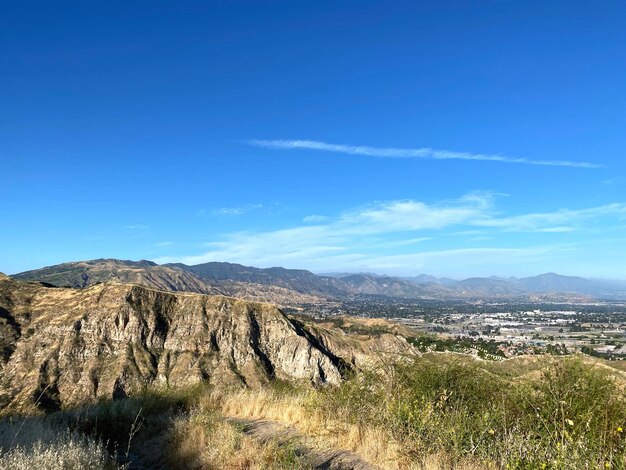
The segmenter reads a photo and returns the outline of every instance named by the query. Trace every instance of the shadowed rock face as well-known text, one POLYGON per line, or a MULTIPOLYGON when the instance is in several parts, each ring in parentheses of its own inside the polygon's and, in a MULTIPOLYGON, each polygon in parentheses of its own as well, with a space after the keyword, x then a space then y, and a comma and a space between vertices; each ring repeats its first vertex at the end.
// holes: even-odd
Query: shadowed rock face
POLYGON ((119 284, 99 284, 85 289, 47 288, 39 284, 0 278, 0 409, 23 410, 36 406, 49 410, 67 407, 98 398, 124 397, 151 384, 186 385, 205 380, 212 384, 239 383, 254 386, 273 377, 303 379, 315 384, 339 383, 344 363, 321 344, 300 324, 294 322, 272 305, 249 302, 221 296, 165 292, 138 286, 119 284))

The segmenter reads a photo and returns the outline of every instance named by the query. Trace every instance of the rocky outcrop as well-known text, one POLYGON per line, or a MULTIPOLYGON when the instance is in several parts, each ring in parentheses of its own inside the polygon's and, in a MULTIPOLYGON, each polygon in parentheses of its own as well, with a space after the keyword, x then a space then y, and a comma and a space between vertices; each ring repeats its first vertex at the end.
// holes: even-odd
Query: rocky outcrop
POLYGON ((2 278, 0 287, 0 407, 9 410, 24 410, 35 405, 48 411, 80 404, 94 399, 124 397, 151 385, 180 386, 206 381, 212 384, 237 383, 253 386, 274 378, 301 379, 314 384, 338 383, 347 365, 339 356, 334 354, 302 324, 289 318, 273 305, 245 301, 222 296, 166 292, 135 285, 104 283, 82 289, 54 288, 2 278))
POLYGON ((337 353, 348 367, 357 370, 365 370, 376 371, 385 374, 389 365, 420 353, 406 340, 410 336, 414 336, 414 332, 403 326, 384 319, 372 319, 341 316, 336 318, 349 326, 351 322, 358 326, 357 331, 350 331, 354 329, 336 326, 336 321, 325 321, 317 322, 303 321, 301 317, 297 320, 323 349, 337 353))

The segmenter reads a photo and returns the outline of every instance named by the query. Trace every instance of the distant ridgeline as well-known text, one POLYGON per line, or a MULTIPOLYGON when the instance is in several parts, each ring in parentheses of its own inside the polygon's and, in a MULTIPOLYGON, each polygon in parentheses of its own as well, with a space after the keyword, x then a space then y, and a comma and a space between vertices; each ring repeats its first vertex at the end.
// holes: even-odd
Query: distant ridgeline
POLYGON ((88 261, 71 262, 17 274, 12 277, 21 280, 36 280, 57 286, 84 287, 100 282, 115 280, 121 282, 134 283, 165 290, 228 295, 272 301, 291 296, 294 300, 290 304, 314 303, 322 299, 342 299, 362 295, 382 296, 407 299, 434 298, 446 299, 524 297, 535 295, 566 294, 574 296, 606 298, 626 298, 626 283, 593 280, 550 273, 526 278, 471 278, 459 281, 425 275, 409 278, 404 278, 366 274, 350 274, 318 275, 305 270, 274 268, 263 269, 222 262, 213 262, 190 266, 180 263, 161 265, 145 260, 136 262, 112 259, 100 259, 88 261))

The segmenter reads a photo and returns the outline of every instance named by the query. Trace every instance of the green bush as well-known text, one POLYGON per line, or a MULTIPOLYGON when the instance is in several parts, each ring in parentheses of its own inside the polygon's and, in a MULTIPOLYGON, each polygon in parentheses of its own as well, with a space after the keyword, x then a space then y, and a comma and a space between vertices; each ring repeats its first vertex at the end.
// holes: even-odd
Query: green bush
POLYGON ((626 464, 626 441, 623 430, 626 426, 626 403, 623 390, 612 377, 602 370, 588 366, 577 360, 571 360, 558 363, 548 369, 540 378, 531 384, 532 392, 524 402, 524 411, 518 420, 525 430, 529 439, 540 440, 545 446, 541 453, 542 458, 562 468, 582 468, 576 465, 586 464, 596 468, 608 466, 612 468, 624 468, 626 464))
POLYGON ((396 365, 390 381, 384 382, 374 376, 359 376, 346 382, 336 389, 320 391, 313 405, 337 416, 341 416, 353 422, 387 426, 415 460, 432 453, 443 452, 457 459, 470 457, 505 468, 522 469, 547 468, 561 469, 606 468, 625 469, 626 465, 626 403, 623 390, 608 373, 571 358, 558 360, 543 373, 519 379, 508 378, 478 367, 448 360, 430 361, 423 357, 406 364, 396 365))

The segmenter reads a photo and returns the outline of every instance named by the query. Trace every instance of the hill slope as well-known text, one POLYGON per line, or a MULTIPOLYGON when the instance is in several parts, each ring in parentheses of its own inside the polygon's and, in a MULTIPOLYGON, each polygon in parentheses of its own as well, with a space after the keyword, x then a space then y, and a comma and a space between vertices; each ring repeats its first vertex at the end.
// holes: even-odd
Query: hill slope
POLYGON ((99 259, 86 261, 71 262, 16 274, 14 278, 20 280, 34 280, 51 284, 55 286, 80 288, 90 286, 100 282, 117 281, 117 282, 138 284, 158 289, 176 291, 183 291, 210 294, 220 294, 220 290, 207 284, 188 272, 159 265, 150 261, 134 261, 111 259, 99 259))
POLYGON ((573 276, 565 276, 553 273, 547 273, 541 275, 519 279, 518 283, 524 289, 529 292, 543 293, 552 292, 571 292, 590 295, 615 293, 626 290, 623 286, 616 282, 592 280, 573 276))
POLYGON ((253 385, 275 377, 307 380, 312 383, 339 383, 343 369, 350 367, 326 348, 302 323, 290 319, 272 305, 242 301, 228 297, 158 291, 135 285, 103 283, 83 289, 55 288, 3 278, 0 284, 0 407, 16 410, 31 408, 35 402, 44 409, 52 410, 99 398, 123 397, 151 384, 185 385, 204 380, 216 384, 232 382, 253 385))
POLYGON ((60 287, 69 287, 82 288, 109 281, 137 284, 152 288, 177 292, 190 292, 208 294, 221 294, 248 300, 274 303, 280 305, 289 306, 319 303, 324 300, 307 292, 296 292, 283 287, 247 282, 240 282, 226 278, 205 280, 201 279, 191 272, 180 269, 174 266, 162 266, 146 260, 134 261, 111 259, 97 259, 88 261, 70 262, 16 274, 13 278, 26 281, 37 281, 60 287))
POLYGON ((399 278, 366 274, 355 274, 338 277, 317 275, 309 271, 277 267, 264 269, 223 262, 210 262, 202 264, 190 266, 181 263, 164 265, 180 269, 193 274, 206 281, 221 281, 228 280, 242 282, 246 282, 283 287, 297 292, 322 296, 337 297, 359 294, 380 295, 394 297, 416 297, 425 293, 429 293, 430 289, 399 278))
POLYGON ((322 295, 343 295, 343 284, 338 280, 332 277, 320 276, 305 270, 287 269, 279 267, 264 269, 223 262, 210 262, 191 266, 180 263, 163 265, 170 267, 174 267, 193 274, 206 281, 234 281, 276 286, 304 293, 322 295))

